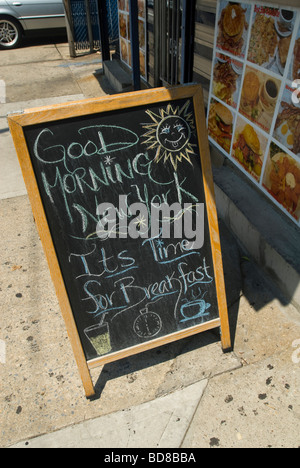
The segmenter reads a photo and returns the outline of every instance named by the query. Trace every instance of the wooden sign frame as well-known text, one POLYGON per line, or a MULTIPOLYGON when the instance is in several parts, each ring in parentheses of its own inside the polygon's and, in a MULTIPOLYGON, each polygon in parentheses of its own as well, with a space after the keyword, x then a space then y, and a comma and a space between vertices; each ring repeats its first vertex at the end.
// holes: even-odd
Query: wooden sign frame
POLYGON ((231 351, 231 344, 220 241, 217 215, 214 196, 214 189, 207 132, 203 95, 201 85, 188 85, 170 89, 160 88, 80 101, 65 104, 27 110, 20 114, 13 114, 7 117, 28 193, 39 234, 41 239, 60 306, 87 398, 95 395, 95 390, 91 377, 90 370, 99 366, 169 343, 194 335, 207 330, 221 327, 221 340, 223 351, 231 351), (70 118, 93 115, 116 110, 127 109, 158 103, 188 98, 193 100, 201 162, 212 253, 219 313, 219 318, 178 332, 95 359, 87 362, 76 325, 62 273, 50 231, 28 148, 25 137, 24 129, 29 126, 65 120, 70 118))

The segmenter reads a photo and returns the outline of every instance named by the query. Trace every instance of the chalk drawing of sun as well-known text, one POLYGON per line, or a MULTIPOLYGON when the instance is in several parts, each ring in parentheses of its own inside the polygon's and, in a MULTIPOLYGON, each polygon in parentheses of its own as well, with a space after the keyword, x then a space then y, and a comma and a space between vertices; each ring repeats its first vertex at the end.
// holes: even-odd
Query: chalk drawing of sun
POLYGON ((142 143, 146 145, 148 150, 156 149, 155 162, 159 163, 162 159, 164 164, 169 160, 177 172, 178 163, 183 161, 183 159, 187 161, 192 165, 190 156, 195 154, 193 147, 197 146, 190 143, 192 132, 195 128, 193 114, 188 110, 190 103, 189 101, 182 107, 178 106, 176 107, 169 104, 166 109, 160 108, 159 115, 150 110, 145 111, 152 119, 153 123, 143 124, 143 128, 148 131, 143 136, 146 140, 142 143))

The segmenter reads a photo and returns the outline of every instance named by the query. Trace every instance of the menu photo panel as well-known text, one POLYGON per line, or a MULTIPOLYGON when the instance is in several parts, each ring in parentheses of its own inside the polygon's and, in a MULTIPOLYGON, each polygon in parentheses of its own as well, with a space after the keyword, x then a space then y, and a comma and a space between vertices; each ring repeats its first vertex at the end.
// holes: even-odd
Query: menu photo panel
MULTIPOLYGON (((122 62, 131 68, 132 67, 131 46, 130 14, 129 0, 118 0, 119 31, 120 39, 120 56, 122 62)), ((138 22, 139 44, 140 73, 142 78, 147 79, 147 56, 146 58, 147 43, 146 0, 138 0, 138 22)))
POLYGON ((223 153, 282 211, 300 227, 300 41, 300 8, 263 3, 232 2, 225 0, 218 0, 212 72, 207 119, 209 140, 223 153))

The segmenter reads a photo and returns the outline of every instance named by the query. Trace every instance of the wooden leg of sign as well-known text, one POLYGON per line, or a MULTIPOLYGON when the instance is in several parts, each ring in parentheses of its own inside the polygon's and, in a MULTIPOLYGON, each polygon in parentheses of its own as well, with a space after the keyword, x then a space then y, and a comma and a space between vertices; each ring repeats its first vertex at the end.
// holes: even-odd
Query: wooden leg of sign
POLYGON ((81 374, 81 377, 85 392, 86 398, 89 398, 87 399, 94 397, 96 393, 93 384, 90 373, 87 366, 86 366, 83 372, 82 373, 82 369, 79 369, 81 374))
POLYGON ((223 352, 228 352, 232 351, 232 347, 230 331, 228 312, 225 285, 223 270, 223 266, 221 252, 215 256, 218 258, 219 272, 221 271, 222 274, 216 274, 216 281, 218 284, 218 292, 222 294, 218 294, 219 309, 219 313, 221 324, 221 341, 223 352))
POLYGON ((78 334, 76 328, 73 316, 70 309, 69 304, 65 304, 67 305, 61 309, 67 328, 70 341, 73 349, 74 355, 82 382, 84 389, 86 397, 90 398, 96 395, 89 368, 84 353, 78 334))
POLYGON ((231 342, 228 315, 224 276, 218 219, 215 200, 215 196, 213 176, 211 164, 209 143, 207 131, 206 127, 200 124, 205 121, 204 102, 202 89, 200 87, 194 97, 194 105, 197 110, 196 117, 198 128, 200 128, 199 135, 199 143, 200 155, 203 173, 203 180, 207 209, 207 214, 209 222, 210 237, 212 249, 212 254, 214 266, 219 313, 221 324, 221 339, 223 351, 226 352, 231 350, 231 342))
POLYGON ((29 196, 36 224, 44 249, 60 306, 63 318, 64 318, 69 337, 86 395, 89 398, 95 395, 95 391, 75 322, 72 310, 54 245, 51 235, 43 205, 35 177, 33 168, 26 144, 22 126, 17 122, 10 118, 8 120, 11 132, 15 142, 15 145, 29 196))
POLYGON ((68 332, 69 337, 73 350, 74 355, 85 392, 86 398, 90 398, 94 397, 96 393, 92 380, 89 368, 84 353, 77 331, 72 313, 68 301, 64 305, 62 300, 61 303, 61 308, 63 317, 65 321, 68 332))
POLYGON ((222 324, 221 327, 221 340, 222 348, 224 353, 232 351, 232 346, 231 339, 230 335, 229 324, 222 328, 222 324))

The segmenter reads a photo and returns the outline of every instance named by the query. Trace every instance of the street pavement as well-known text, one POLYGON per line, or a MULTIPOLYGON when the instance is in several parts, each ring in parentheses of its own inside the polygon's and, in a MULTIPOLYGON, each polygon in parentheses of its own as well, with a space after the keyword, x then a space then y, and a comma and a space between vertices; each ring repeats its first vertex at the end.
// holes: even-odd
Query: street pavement
POLYGON ((101 56, 97 54, 69 59, 67 44, 48 43, 14 51, 1 51, 0 79, 6 82, 7 102, 0 107, 0 235, 0 373, 1 383, 0 406, 0 447, 5 448, 181 448, 296 448, 300 446, 300 316, 298 311, 283 298, 238 243, 221 221, 220 230, 231 332, 234 347, 232 352, 223 354, 218 331, 211 331, 93 370, 91 375, 98 395, 92 400, 86 399, 58 304, 41 244, 36 229, 29 202, 6 120, 7 113, 33 107, 105 95, 108 89, 101 73, 101 56))

